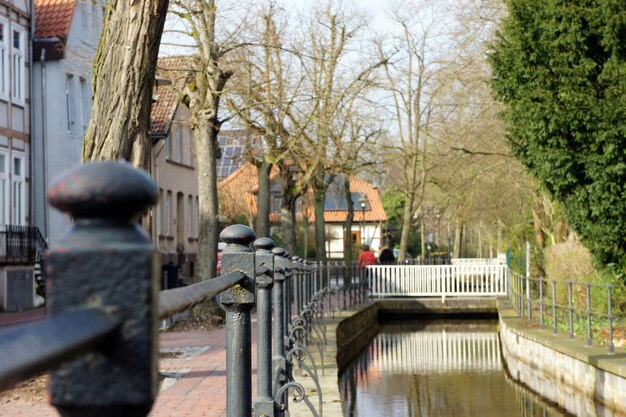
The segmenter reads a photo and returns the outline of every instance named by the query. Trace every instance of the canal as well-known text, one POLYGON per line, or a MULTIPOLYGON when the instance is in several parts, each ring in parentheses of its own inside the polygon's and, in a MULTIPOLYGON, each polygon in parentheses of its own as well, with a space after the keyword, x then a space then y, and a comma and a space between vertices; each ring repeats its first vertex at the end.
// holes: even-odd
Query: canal
POLYGON ((552 417, 569 415, 512 381, 506 374, 501 359, 496 320, 444 320, 397 321, 380 325, 378 333, 363 350, 340 375, 340 386, 344 417, 412 417, 416 416, 427 417, 455 416, 468 417, 552 417))

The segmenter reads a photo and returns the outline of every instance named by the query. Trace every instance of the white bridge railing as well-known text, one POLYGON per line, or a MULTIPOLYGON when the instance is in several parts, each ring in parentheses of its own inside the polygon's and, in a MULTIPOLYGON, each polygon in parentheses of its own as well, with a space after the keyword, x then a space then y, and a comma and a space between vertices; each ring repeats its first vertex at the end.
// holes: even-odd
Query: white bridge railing
POLYGON ((500 370, 501 366, 499 338, 496 332, 449 332, 443 331, 422 331, 407 333, 380 333, 376 336, 371 344, 371 351, 372 363, 370 367, 386 373, 399 373, 452 372, 470 370, 500 370))
POLYGON ((365 273, 371 296, 378 297, 403 296, 438 296, 443 297, 486 296, 497 296, 506 295, 509 270, 506 265, 435 265, 431 266, 411 265, 376 265, 366 267, 365 273))

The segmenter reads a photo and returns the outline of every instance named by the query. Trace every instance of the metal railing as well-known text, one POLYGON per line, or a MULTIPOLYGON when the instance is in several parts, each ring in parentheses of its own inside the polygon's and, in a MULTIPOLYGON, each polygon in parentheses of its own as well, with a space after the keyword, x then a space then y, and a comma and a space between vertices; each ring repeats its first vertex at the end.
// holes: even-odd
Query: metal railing
POLYGON ((363 282, 355 268, 308 262, 274 246, 270 238, 255 239, 254 230, 242 225, 228 226, 219 236, 227 244, 222 255, 222 276, 185 287, 158 292, 159 273, 154 246, 134 220, 157 201, 158 189, 148 175, 125 164, 109 162, 98 162, 78 167, 50 187, 50 201, 53 206, 70 214, 75 221, 68 233, 49 253, 50 285, 48 319, 0 331, 0 390, 49 369, 49 400, 63 416, 119 415, 146 416, 154 403, 158 384, 157 359, 158 343, 157 322, 217 296, 226 313, 226 378, 227 416, 232 417, 250 417, 254 406, 254 416, 284 416, 288 408, 288 390, 296 390, 296 401, 305 401, 314 417, 323 417, 317 365, 309 349, 314 346, 320 354, 322 374, 326 333, 326 315, 365 299, 363 282), (257 305, 257 398, 252 400, 251 333, 251 309, 257 305), (303 388, 294 377, 293 369, 304 369, 318 385, 318 408, 305 396, 303 388), (354 271, 346 286, 338 274, 344 270, 354 271), (330 276, 341 286, 328 287, 330 276))
POLYGON ((626 285, 605 284, 568 280, 560 280, 528 277, 513 273, 509 297, 512 304, 519 316, 539 323, 539 327, 551 329, 555 333, 566 332, 571 339, 577 338, 583 338, 587 346, 602 344, 606 344, 610 353, 615 352, 615 344, 614 333, 618 324, 623 330, 626 326, 626 285))
POLYGON ((504 265, 442 265, 438 266, 388 265, 366 266, 368 287, 373 297, 406 296, 430 296, 449 297, 502 296, 507 294, 508 268, 504 265))
POLYGON ((0 228, 0 264, 32 264, 43 261, 45 251, 47 248, 47 244, 38 227, 29 226, 3 225, 0 228))

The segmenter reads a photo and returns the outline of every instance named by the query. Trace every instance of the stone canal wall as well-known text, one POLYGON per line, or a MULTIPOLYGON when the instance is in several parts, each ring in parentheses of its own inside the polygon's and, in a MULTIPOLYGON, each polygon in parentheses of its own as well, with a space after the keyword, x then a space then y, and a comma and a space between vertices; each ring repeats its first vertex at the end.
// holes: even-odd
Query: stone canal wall
POLYGON ((576 341, 569 340, 566 335, 555 335, 550 330, 527 328, 505 301, 500 301, 499 306, 500 337, 504 362, 509 373, 517 381, 576 416, 587 416, 608 417, 626 416, 626 353, 608 354, 606 347, 585 347, 580 340, 576 341))
POLYGON ((337 366, 340 370, 347 366, 351 360, 363 350, 367 346, 378 330, 378 304, 371 304, 345 318, 338 324, 336 332, 337 347, 336 356, 337 366))

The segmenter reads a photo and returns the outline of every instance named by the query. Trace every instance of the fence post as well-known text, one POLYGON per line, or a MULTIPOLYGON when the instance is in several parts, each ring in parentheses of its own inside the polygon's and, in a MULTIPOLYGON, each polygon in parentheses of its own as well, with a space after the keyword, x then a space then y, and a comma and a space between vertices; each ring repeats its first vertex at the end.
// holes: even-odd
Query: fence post
MULTIPOLYGON (((274 347, 273 366, 274 370, 273 379, 279 385, 273 389, 276 391, 286 383, 286 371, 287 367, 285 355, 285 339, 286 331, 284 293, 284 288, 286 273, 286 260, 282 255, 286 252, 282 247, 272 249, 272 253, 276 256, 275 263, 274 286, 272 291, 274 311, 274 324, 273 331, 274 347)), ((283 410, 278 410, 277 415, 283 415, 283 410)), ((275 399, 283 403, 286 397, 286 393, 284 399, 275 399)))
POLYGON ((240 271, 246 275, 247 280, 221 293, 221 302, 226 312, 226 339, 227 417, 249 417, 253 414, 251 409, 252 399, 251 378, 252 374, 251 359, 251 322, 250 313, 255 301, 255 254, 250 245, 256 237, 252 229, 243 225, 230 225, 220 233, 220 239, 227 244, 222 253, 222 270, 226 273, 240 271))
POLYGON ((105 347, 66 364, 51 373, 49 385, 50 401, 64 417, 117 415, 143 417, 149 413, 157 392, 157 311, 156 307, 159 275, 155 250, 148 236, 133 219, 158 201, 158 188, 148 174, 127 164, 114 162, 97 162, 79 166, 56 180, 49 189, 49 199, 52 206, 72 216, 74 223, 49 254, 49 313, 51 317, 82 306, 97 306, 123 320, 122 329, 108 341, 105 347))
POLYGON ((557 334, 558 325, 557 322, 557 314, 556 293, 556 280, 552 278, 551 284, 552 304, 553 326, 553 334, 557 334))
POLYGON ((301 267, 300 258, 295 255, 291 257, 292 267, 292 287, 294 291, 292 296, 295 309, 295 315, 297 316, 300 314, 302 306, 301 303, 301 275, 301 267))
MULTIPOLYGON (((292 264, 290 260, 291 256, 286 250, 282 255, 284 264, 285 278, 284 283, 283 300, 284 310, 283 308, 284 320, 284 346, 287 353, 291 348, 291 343, 289 337, 291 319, 292 305, 292 264)), ((288 409, 289 405, 288 398, 288 393, 285 393, 284 400, 284 409, 280 410, 283 415, 288 415, 288 409)), ((285 372, 288 377, 292 374, 292 363, 289 361, 285 361, 286 365, 285 372)))
POLYGON ((607 286, 607 316, 608 320, 609 338, 609 353, 614 353, 613 325, 613 319, 614 317, 612 311, 612 285, 610 282, 607 286))
POLYGON ((258 333, 257 342, 257 397, 255 402, 254 413, 255 417, 274 417, 275 405, 272 394, 272 353, 271 349, 272 341, 272 313, 271 292, 274 285, 274 255, 271 251, 274 247, 274 241, 266 236, 255 240, 254 245, 256 252, 256 268, 267 267, 266 271, 256 276, 258 333))
POLYGON ((290 329, 289 328, 291 323, 292 301, 292 264, 290 260, 291 256, 286 250, 283 255, 285 272, 285 276, 283 296, 284 296, 284 311, 285 335, 284 333, 286 343, 285 344, 285 349, 289 350, 290 346, 289 345, 288 338, 290 329))

